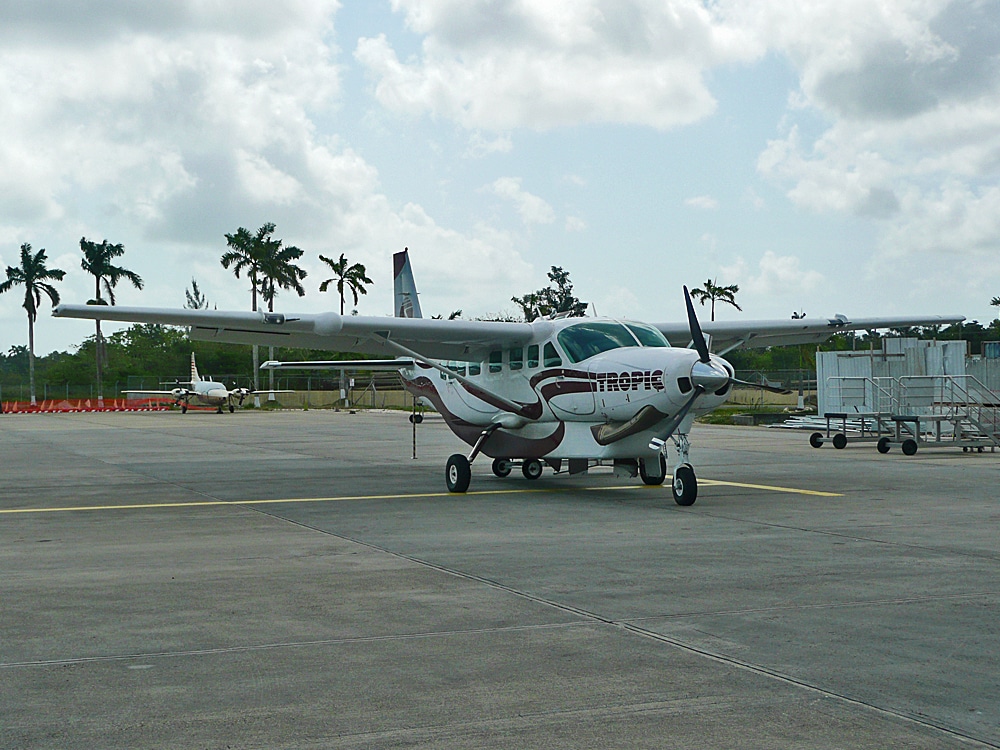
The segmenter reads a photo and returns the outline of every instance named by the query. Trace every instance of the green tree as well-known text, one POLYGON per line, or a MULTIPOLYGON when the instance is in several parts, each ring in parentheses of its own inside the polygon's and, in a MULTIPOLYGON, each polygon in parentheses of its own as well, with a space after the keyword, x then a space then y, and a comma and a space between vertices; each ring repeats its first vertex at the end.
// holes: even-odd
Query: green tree
MULTIPOLYGON (((115 304, 114 289, 122 279, 128 280, 135 287, 141 290, 144 285, 142 278, 134 272, 123 267, 114 265, 113 261, 124 254, 125 249, 122 243, 112 245, 105 239, 99 244, 81 237, 80 248, 84 255, 81 266, 85 272, 95 277, 95 297, 86 303, 96 305, 115 304), (108 296, 106 301, 102 292, 108 296)), ((103 367, 105 356, 104 345, 100 320, 96 320, 95 357, 96 361, 97 393, 99 399, 103 397, 102 387, 103 367)))
POLYGON ((514 297, 510 299, 522 309, 525 318, 529 323, 539 317, 544 317, 560 314, 564 314, 569 317, 580 317, 585 316, 588 304, 579 300, 572 292, 573 286, 569 279, 569 272, 558 266, 552 266, 547 275, 552 284, 547 287, 520 297, 514 297))
POLYGON ((690 293, 692 297, 704 305, 706 300, 711 300, 711 320, 714 321, 715 311, 716 301, 728 304, 740 311, 743 309, 735 302, 735 296, 739 290, 739 286, 735 284, 726 286, 719 286, 710 279, 704 283, 703 287, 691 289, 690 293))
POLYGON ((355 306, 359 300, 359 295, 367 294, 366 284, 374 283, 366 274, 366 267, 358 262, 350 266, 343 252, 337 262, 320 254, 320 260, 327 264, 332 270, 335 276, 322 282, 319 288, 319 292, 326 292, 331 284, 336 282, 336 288, 340 297, 340 314, 344 315, 345 297, 345 288, 352 293, 355 306))
MULTIPOLYGON (((231 265, 236 278, 240 278, 241 272, 245 272, 251 283, 252 309, 255 313, 258 309, 257 302, 261 281, 265 276, 263 267, 275 244, 281 242, 270 238, 277 226, 272 222, 266 222, 253 234, 242 226, 233 234, 225 234, 229 250, 221 256, 220 261, 223 267, 229 269, 231 265)), ((259 350, 256 344, 252 346, 253 364, 254 390, 259 388, 258 368, 259 364, 259 350)))
POLYGON ((185 289, 185 297, 186 299, 184 307, 188 309, 207 309, 209 304, 207 299, 201 291, 196 280, 192 278, 190 289, 185 289))
POLYGON ((52 305, 58 304, 60 298, 57 290, 48 281, 61 281, 66 273, 59 269, 49 269, 46 265, 46 252, 44 248, 33 254, 29 243, 23 243, 20 248, 20 265, 6 267, 7 280, 0 282, 0 293, 4 293, 18 285, 23 285, 25 289, 23 306, 27 313, 28 319, 29 389, 31 405, 36 404, 35 377, 34 328, 42 293, 48 296, 52 305))
MULTIPOLYGON (((281 240, 268 242, 264 248, 266 254, 261 263, 261 295, 271 313, 274 309, 274 301, 278 289, 293 289, 300 297, 306 294, 301 282, 308 273, 293 262, 303 256, 303 251, 296 246, 285 246, 281 240)), ((268 370, 269 390, 274 390, 274 370, 268 370)), ((269 349, 269 359, 274 360, 274 348, 272 345, 269 349)), ((268 399, 275 399, 272 392, 268 399)))

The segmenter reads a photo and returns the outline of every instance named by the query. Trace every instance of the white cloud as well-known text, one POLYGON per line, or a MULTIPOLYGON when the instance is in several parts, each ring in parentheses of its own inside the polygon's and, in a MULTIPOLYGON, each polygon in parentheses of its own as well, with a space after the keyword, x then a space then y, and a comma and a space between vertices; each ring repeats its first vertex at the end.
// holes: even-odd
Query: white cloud
POLYGON ((702 195, 689 198, 684 201, 684 205, 688 207, 704 210, 714 210, 718 208, 718 201, 710 195, 702 195))
POLYGON ((739 27, 725 25, 697 0, 671 0, 665 3, 648 0, 591 0, 573 3, 470 3, 465 0, 395 0, 393 8, 404 13, 409 28, 424 37, 420 57, 402 62, 385 36, 360 39, 354 56, 377 78, 375 97, 390 110, 450 118, 469 128, 504 130, 516 127, 544 129, 587 122, 635 123, 663 129, 697 121, 712 112, 716 105, 701 76, 708 67, 722 62, 751 59, 762 51, 739 27))
POLYGON ((801 294, 806 294, 819 288, 824 279, 824 275, 816 271, 803 269, 801 261, 798 257, 789 255, 780 256, 772 251, 766 251, 760 259, 755 273, 743 258, 738 258, 734 264, 722 268, 722 277, 726 283, 737 283, 741 292, 757 296, 775 297, 790 296, 796 297, 801 294))
POLYGON ((522 189, 520 178, 503 177, 486 187, 492 193, 513 203, 524 224, 549 224, 554 222, 556 218, 555 211, 545 200, 522 189))
POLYGON ((585 220, 579 217, 573 216, 566 216, 565 226, 566 232, 579 232, 583 231, 587 228, 587 224, 585 220))

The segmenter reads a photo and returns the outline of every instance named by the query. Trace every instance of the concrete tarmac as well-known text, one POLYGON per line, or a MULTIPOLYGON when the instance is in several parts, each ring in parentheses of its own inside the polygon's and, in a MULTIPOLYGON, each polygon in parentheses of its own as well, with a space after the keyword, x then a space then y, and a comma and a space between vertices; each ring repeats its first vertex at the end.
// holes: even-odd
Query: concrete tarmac
POLYGON ((1000 454, 935 451, 880 456, 871 444, 813 450, 802 432, 697 425, 691 436, 701 495, 692 508, 676 507, 667 488, 647 488, 599 469, 584 477, 494 478, 485 459, 474 464, 470 494, 449 497, 442 476, 448 454, 466 450, 437 418, 420 425, 416 460, 405 413, 299 412, 0 415, 0 748, 599 748, 909 748, 1000 747, 1000 502, 1000 454))

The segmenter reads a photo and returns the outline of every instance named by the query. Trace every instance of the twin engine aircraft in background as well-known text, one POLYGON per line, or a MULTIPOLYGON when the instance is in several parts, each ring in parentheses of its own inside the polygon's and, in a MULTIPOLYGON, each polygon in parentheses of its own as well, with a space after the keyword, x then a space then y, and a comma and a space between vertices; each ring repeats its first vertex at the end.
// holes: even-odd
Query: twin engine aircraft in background
MULTIPOLYGON (((695 419, 725 403, 737 381, 733 367, 721 355, 736 348, 821 342, 841 331, 950 324, 964 320, 960 315, 849 319, 841 315, 828 319, 700 323, 685 287, 686 322, 650 324, 609 318, 548 318, 529 323, 430 319, 421 319, 407 251, 394 256, 396 317, 342 316, 334 312, 311 314, 57 305, 54 316, 189 326, 191 339, 360 353, 397 359, 351 361, 351 368, 397 369, 407 390, 433 404, 452 431, 472 448, 468 454, 456 453, 447 460, 445 475, 448 491, 464 492, 470 487, 472 463, 482 454, 493 459, 492 473, 503 478, 517 465, 527 479, 538 479, 547 467, 579 475, 598 465, 613 465, 616 475, 639 476, 645 484, 661 484, 666 480, 668 444, 673 446, 671 493, 678 505, 692 505, 697 498, 697 480, 690 458, 690 430, 695 419)), ((266 362, 269 368, 344 367, 344 362, 266 362)))
MULTIPOLYGON (((186 413, 190 405, 197 405, 213 406, 217 408, 217 413, 223 413, 224 407, 228 407, 229 412, 233 413, 236 406, 242 406, 245 399, 256 391, 248 388, 239 388, 229 389, 222 383, 214 381, 210 378, 203 379, 199 375, 194 354, 192 351, 190 367, 190 382, 178 382, 176 386, 170 390, 124 390, 124 394, 147 395, 151 396, 160 395, 170 396, 181 409, 181 413, 186 413)), ((269 391, 274 393, 292 391, 269 391)))

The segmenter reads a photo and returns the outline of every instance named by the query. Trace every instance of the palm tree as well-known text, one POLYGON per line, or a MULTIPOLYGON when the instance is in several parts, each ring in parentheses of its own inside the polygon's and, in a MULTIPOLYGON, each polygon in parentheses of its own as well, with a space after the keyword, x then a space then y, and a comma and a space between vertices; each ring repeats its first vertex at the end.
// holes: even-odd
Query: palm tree
MULTIPOLYGON (((292 263, 303 255, 303 251, 296 246, 284 246, 281 240, 268 242, 264 248, 266 254, 260 265, 261 298, 268 303, 268 311, 273 312, 277 289, 293 289, 300 297, 306 294, 301 282, 307 275, 307 271, 292 263)), ((269 390, 274 391, 274 370, 268 370, 269 390)), ((274 360, 274 346, 269 348, 269 359, 274 360)), ((268 398, 274 400, 273 391, 268 398)))
MULTIPOLYGON (((139 290, 143 289, 144 283, 141 277, 133 271, 114 265, 112 261, 124 254, 125 249, 122 243, 112 245, 106 239, 98 244, 81 237, 80 248, 84 255, 81 265, 84 271, 95 277, 95 297, 86 303, 97 305, 115 304, 114 289, 122 279, 126 279, 139 290), (106 301, 102 295, 102 290, 108 296, 106 301)), ((96 356, 97 390, 98 399, 103 400, 102 382, 103 368, 105 356, 103 339, 101 329, 101 322, 98 318, 96 322, 96 338, 95 342, 96 356)))
POLYGON ((25 243, 20 246, 21 258, 19 267, 11 266, 6 267, 7 280, 0 282, 0 293, 6 292, 16 285, 24 284, 25 292, 23 306, 28 315, 29 361, 29 380, 30 404, 36 405, 34 339, 34 325, 43 292, 48 296, 53 306, 58 304, 60 299, 58 292, 48 281, 64 279, 65 272, 59 269, 47 269, 46 264, 46 252, 44 248, 32 255, 30 244, 25 243))
POLYGON ((735 302, 735 295, 740 290, 738 285, 719 286, 710 279, 705 282, 702 288, 693 288, 690 292, 691 296, 704 305, 706 300, 711 300, 711 320, 714 321, 715 309, 715 305, 716 301, 723 302, 731 305, 741 312, 742 308, 735 302))
POLYGON ((354 264, 349 266, 345 256, 342 252, 338 262, 320 254, 319 259, 330 266, 336 276, 322 282, 319 288, 319 292, 326 292, 332 282, 336 282, 336 287, 340 297, 340 314, 344 315, 345 293, 345 286, 353 294, 354 304, 357 305, 360 296, 368 293, 364 285, 374 283, 371 279, 367 277, 365 266, 359 263, 354 264))
MULTIPOLYGON (((236 278, 240 277, 241 272, 245 271, 251 282, 252 309, 255 313, 258 309, 257 300, 260 283, 262 267, 267 257, 270 245, 277 241, 270 239, 276 225, 272 222, 267 222, 258 229, 255 235, 245 228, 241 227, 233 234, 225 234, 229 250, 221 256, 220 261, 224 268, 229 269, 232 265, 236 278)), ((256 344, 252 346, 254 390, 259 390, 258 370, 259 366, 259 350, 256 344)), ((255 396, 255 404, 259 406, 259 400, 255 396)))

